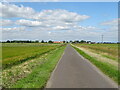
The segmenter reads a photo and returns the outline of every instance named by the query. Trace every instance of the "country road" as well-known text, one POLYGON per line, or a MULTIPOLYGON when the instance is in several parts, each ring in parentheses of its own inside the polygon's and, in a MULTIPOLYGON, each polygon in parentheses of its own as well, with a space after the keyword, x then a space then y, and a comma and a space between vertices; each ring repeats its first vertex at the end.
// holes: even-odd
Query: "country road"
POLYGON ((71 45, 68 45, 66 48, 64 53, 62 57, 58 63, 49 80, 46 86, 46 88, 117 88, 117 84, 115 83, 109 78, 105 75, 97 68, 87 60, 82 57, 82 56, 78 54, 71 45))

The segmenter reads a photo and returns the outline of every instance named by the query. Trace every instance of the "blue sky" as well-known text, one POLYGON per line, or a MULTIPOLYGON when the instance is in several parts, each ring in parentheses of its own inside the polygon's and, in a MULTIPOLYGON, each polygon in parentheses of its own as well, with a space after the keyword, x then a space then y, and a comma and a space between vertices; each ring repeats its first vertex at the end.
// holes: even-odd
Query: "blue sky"
MULTIPOLYGON (((18 8, 21 8, 20 10, 22 10, 22 9, 21 6, 25 8, 28 7, 33 9, 36 13, 35 15, 41 14, 40 12, 44 13, 48 13, 47 14, 48 20, 48 21, 52 21, 50 20, 54 19, 56 20, 58 24, 56 25, 50 24, 52 23, 47 23, 50 28, 49 29, 51 30, 41 30, 43 27, 37 25, 37 27, 32 27, 28 26, 28 21, 27 22, 27 24, 19 22, 19 24, 9 25, 5 25, 2 27, 6 30, 3 29, 3 40, 12 39, 29 39, 29 36, 32 40, 36 39, 43 40, 43 39, 47 40, 52 39, 57 41, 58 40, 72 40, 81 39, 95 41, 101 41, 100 38, 101 34, 103 34, 107 35, 105 39, 105 41, 113 41, 113 42, 117 41, 117 32, 116 28, 117 28, 116 22, 118 17, 118 3, 116 2, 12 2, 8 4, 8 8, 6 4, 6 8, 10 9, 9 8, 11 7, 14 10, 12 5, 14 5, 18 8), (68 23, 72 26, 65 26, 64 23, 66 23, 66 21, 63 22, 63 18, 62 21, 59 21, 62 18, 58 15, 67 15, 66 19, 68 17, 72 18, 73 19, 74 15, 78 15, 79 19, 79 20, 72 20, 68 23), (14 27, 23 27, 25 28, 25 32, 24 30, 17 32, 16 28, 15 29, 16 31, 11 33, 10 28, 14 28, 14 27), (39 37, 39 35, 31 36, 30 35, 34 32, 29 32, 29 30, 34 31, 35 34, 38 34, 35 32, 44 33, 46 34, 39 37), (19 33, 25 33, 27 32, 27 30, 29 35, 23 36, 25 37, 17 37, 16 34, 19 33), (52 30, 52 28, 56 29, 57 27, 57 30, 52 30), (76 26, 73 26, 78 28, 73 28, 72 25, 76 26), (76 35, 73 35, 73 32, 75 32, 76 35), (71 28, 74 30, 69 30, 69 28, 71 28), (72 15, 70 16, 69 16, 69 12, 72 15), (57 13, 58 13, 55 17, 54 15, 57 13), (12 33, 16 33, 12 35, 11 36, 12 33), (64 33, 68 33, 66 34, 64 36, 64 33), (58 28, 61 28, 59 31, 58 28), (84 34, 85 34, 85 36, 81 35, 84 34), (56 17, 60 18, 60 19, 56 19, 58 18, 56 17), (9 28, 9 30, 6 29, 7 28, 9 28), (52 12, 53 13, 53 17, 52 14, 52 12), (62 29, 65 28, 65 30, 62 29), (50 10, 52 11, 47 11, 50 10), (50 15, 48 15, 49 14, 50 12, 50 15), (61 22, 63 23, 62 25, 61 22), (87 34, 89 33, 90 35, 87 34), (63 35, 58 35, 61 34, 63 35)), ((14 14, 18 13, 16 16, 10 13, 13 13, 8 10, 8 13, 5 12, 5 16, 1 18, 3 18, 3 20, 10 20, 15 22, 18 20, 24 19, 24 21, 26 22, 25 20, 34 21, 40 21, 40 23, 45 24, 46 24, 45 21, 41 22, 41 19, 37 20, 30 17, 30 18, 25 17, 27 16, 22 16, 25 13, 25 10, 21 15, 22 11, 20 11, 21 16, 20 16, 18 15, 20 13, 15 11, 16 13, 14 14), (9 17, 9 14, 11 14, 11 15, 9 17)), ((39 18, 43 18, 46 16, 46 14, 42 14, 45 15, 45 16, 39 18)), ((45 27, 44 27, 45 29, 47 28, 45 27)), ((64 18, 66 20, 65 17, 64 18)))
POLYGON ((51 9, 49 10, 60 9, 64 9, 69 11, 79 13, 77 14, 89 15, 91 18, 81 23, 83 25, 93 25, 97 26, 95 25, 99 26, 98 24, 101 22, 117 18, 118 16, 118 3, 116 2, 43 2, 45 3, 41 2, 31 2, 33 3, 29 2, 30 3, 26 2, 17 2, 19 3, 15 3, 13 4, 19 5, 23 5, 25 6, 34 8, 36 11, 41 12, 39 11, 44 10, 51 9))
MULTIPOLYGON (((119 2, 119 0, 58 0, 56 1, 65 2, 119 2)), ((37 0, 39 1, 41 0, 37 0)), ((51 1, 53 0, 49 0, 51 1)))

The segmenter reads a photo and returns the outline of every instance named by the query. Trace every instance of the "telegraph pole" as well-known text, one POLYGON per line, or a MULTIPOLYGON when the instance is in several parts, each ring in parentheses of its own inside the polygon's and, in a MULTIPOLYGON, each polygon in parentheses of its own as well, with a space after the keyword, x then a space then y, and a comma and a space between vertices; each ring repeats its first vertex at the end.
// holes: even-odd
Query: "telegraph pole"
POLYGON ((102 42, 103 44, 103 39, 104 35, 102 35, 102 42))

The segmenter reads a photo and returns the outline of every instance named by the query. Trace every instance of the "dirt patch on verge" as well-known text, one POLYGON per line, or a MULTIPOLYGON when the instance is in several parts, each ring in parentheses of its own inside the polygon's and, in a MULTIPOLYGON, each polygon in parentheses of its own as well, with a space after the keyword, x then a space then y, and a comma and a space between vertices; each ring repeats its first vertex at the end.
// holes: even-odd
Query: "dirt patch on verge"
POLYGON ((76 47, 83 51, 87 54, 97 59, 97 60, 101 60, 100 61, 108 63, 115 66, 116 67, 118 67, 118 62, 111 59, 109 59, 105 57, 104 57, 101 55, 90 51, 90 50, 76 46, 74 47, 76 47))

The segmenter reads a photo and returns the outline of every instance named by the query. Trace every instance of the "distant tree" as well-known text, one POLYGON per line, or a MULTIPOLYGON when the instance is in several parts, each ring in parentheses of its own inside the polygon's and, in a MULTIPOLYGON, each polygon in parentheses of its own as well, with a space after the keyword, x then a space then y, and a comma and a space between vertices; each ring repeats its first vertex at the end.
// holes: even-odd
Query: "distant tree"
POLYGON ((31 43, 31 40, 29 40, 29 43, 31 43))
POLYGON ((36 39, 35 43, 39 43, 38 39, 37 41, 36 39))
POLYGON ((66 43, 69 43, 67 40, 66 43))
POLYGON ((53 41, 49 40, 48 43, 53 43, 53 41))
POLYGON ((120 44, 120 42, 117 42, 117 44, 120 44))
POLYGON ((86 43, 86 41, 82 40, 81 39, 80 43, 86 43))
POLYGON ((75 43, 79 43, 79 40, 76 40, 75 43))
POLYGON ((91 41, 87 41, 86 43, 91 44, 91 41))
POLYGON ((70 43, 73 43, 72 39, 71 41, 70 39, 70 43))
POLYGON ((45 43, 43 39, 41 42, 41 43, 45 43))
POLYGON ((63 41, 63 43, 66 43, 66 41, 63 41))
POLYGON ((34 41, 28 40, 13 40, 11 41, 7 40, 6 43, 39 43, 39 41, 38 40, 34 41))
POLYGON ((31 41, 28 40, 26 41, 23 42, 25 43, 29 43, 31 41))
POLYGON ((8 43, 10 43, 10 40, 5 41, 8 43))

